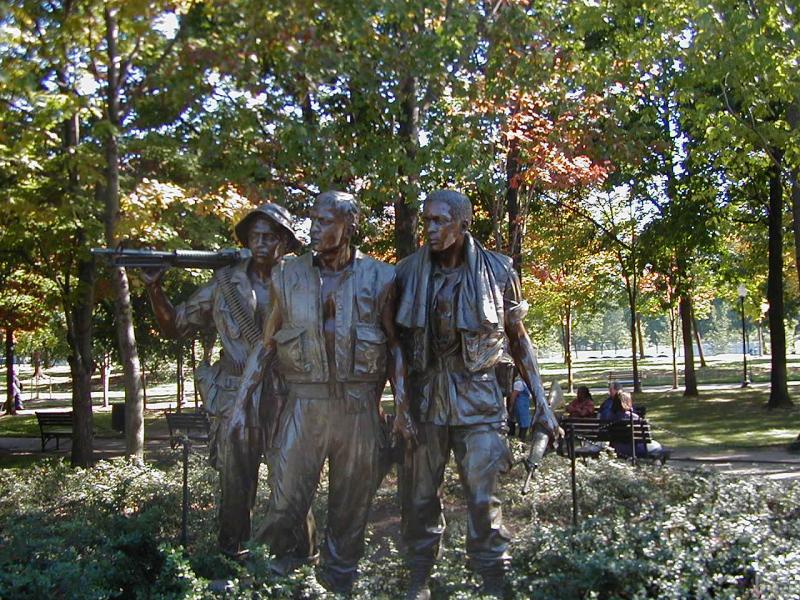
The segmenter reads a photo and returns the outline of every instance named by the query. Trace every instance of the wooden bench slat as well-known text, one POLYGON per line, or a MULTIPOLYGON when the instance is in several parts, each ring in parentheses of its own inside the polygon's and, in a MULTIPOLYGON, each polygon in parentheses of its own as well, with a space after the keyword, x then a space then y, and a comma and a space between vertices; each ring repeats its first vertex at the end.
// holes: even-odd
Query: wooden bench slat
POLYGON ((60 438, 71 438, 73 434, 73 415, 72 411, 66 412, 37 412, 35 413, 40 430, 42 445, 42 452, 45 452, 47 440, 56 439, 56 450, 60 447, 60 438))

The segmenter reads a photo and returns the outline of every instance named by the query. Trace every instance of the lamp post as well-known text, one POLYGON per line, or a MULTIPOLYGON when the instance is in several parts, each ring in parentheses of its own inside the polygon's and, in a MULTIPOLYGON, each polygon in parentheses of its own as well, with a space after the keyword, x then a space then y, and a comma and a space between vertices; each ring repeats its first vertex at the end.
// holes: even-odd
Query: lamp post
POLYGON ((745 322, 744 305, 744 301, 747 294, 747 289, 744 284, 740 284, 737 289, 740 302, 742 325, 742 342, 743 364, 743 377, 741 387, 744 388, 749 386, 749 381, 747 369, 747 359, 746 336, 745 322))

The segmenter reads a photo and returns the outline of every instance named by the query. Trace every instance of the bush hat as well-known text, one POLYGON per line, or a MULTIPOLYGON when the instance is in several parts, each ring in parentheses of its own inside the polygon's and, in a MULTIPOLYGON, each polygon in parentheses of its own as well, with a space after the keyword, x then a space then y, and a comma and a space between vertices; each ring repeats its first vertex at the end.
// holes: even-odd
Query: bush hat
POLYGON ((264 216, 268 218, 288 232, 290 237, 288 251, 296 253, 301 249, 303 245, 297 237, 292 226, 292 217, 290 212, 285 208, 279 205, 272 203, 266 203, 250 211, 235 225, 234 230, 236 237, 243 246, 247 246, 247 237, 249 228, 255 218, 260 216, 264 216))

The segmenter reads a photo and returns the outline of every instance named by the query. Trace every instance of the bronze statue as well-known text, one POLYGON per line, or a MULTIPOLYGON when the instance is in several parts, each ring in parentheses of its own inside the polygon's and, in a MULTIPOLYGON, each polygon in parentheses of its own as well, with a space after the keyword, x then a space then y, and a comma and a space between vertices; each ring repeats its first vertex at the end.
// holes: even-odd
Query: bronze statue
POLYGON ((466 195, 445 189, 428 195, 422 214, 429 243, 397 265, 398 305, 396 319, 408 365, 408 382, 411 413, 416 423, 419 440, 402 467, 402 538, 408 554, 411 577, 407 593, 408 598, 430 598, 429 579, 445 526, 439 492, 449 455, 453 452, 468 505, 467 552, 469 566, 483 577, 483 593, 502 597, 505 587, 505 574, 510 558, 508 551, 509 537, 502 524, 501 502, 497 495, 497 477, 511 466, 510 455, 505 439, 506 407, 495 372, 507 344, 517 368, 537 399, 533 426, 554 436, 558 423, 547 405, 534 349, 522 322, 528 306, 521 296, 519 280, 509 257, 485 249, 469 233, 473 209, 466 195))
MULTIPOLYGON (((197 379, 206 410, 213 416, 210 455, 212 465, 220 472, 221 496, 219 511, 219 544, 222 551, 235 557, 243 553, 242 544, 250 538, 251 514, 255 498, 261 453, 276 419, 274 402, 262 401, 262 387, 253 390, 252 410, 247 413, 242 435, 232 443, 225 437, 226 423, 232 413, 244 366, 254 346, 261 343, 261 330, 270 302, 269 282, 273 268, 287 252, 296 252, 301 246, 292 229, 291 216, 284 207, 268 203, 249 212, 235 227, 235 233, 241 244, 250 250, 252 256, 216 271, 212 280, 197 290, 186 302, 174 307, 163 291, 161 281, 166 268, 142 269, 143 277, 158 322, 164 334, 174 338, 185 337, 196 332, 206 333, 215 330, 221 340, 222 350, 219 361, 213 365, 205 364, 198 368, 197 379)), ((263 389, 264 398, 272 395, 274 389, 263 389)), ((269 378, 263 388, 276 385, 273 378, 269 378)))
POLYGON ((261 370, 275 355, 278 369, 288 386, 288 398, 282 412, 276 442, 273 479, 266 517, 254 538, 269 545, 276 558, 274 569, 282 573, 305 561, 307 552, 299 552, 292 534, 310 509, 324 462, 328 459, 329 487, 326 529, 316 578, 328 590, 347 593, 351 588, 364 547, 364 534, 378 473, 380 426, 379 401, 388 376, 392 379, 398 415, 396 427, 399 434, 411 438, 405 407, 404 365, 394 326, 395 290, 394 267, 364 255, 350 244, 359 219, 359 206, 351 194, 327 191, 316 198, 312 211, 311 239, 314 252, 295 258, 288 258, 272 272, 273 307, 265 333, 265 348, 249 362, 231 425, 233 436, 243 423, 241 412, 261 370))

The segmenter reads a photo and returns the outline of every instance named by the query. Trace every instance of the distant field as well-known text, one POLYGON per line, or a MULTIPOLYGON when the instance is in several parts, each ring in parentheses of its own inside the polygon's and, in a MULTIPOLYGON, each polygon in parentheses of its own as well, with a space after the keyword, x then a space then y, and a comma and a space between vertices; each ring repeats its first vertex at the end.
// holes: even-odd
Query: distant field
MULTIPOLYGON (((636 397, 636 402, 646 404, 656 439, 669 446, 694 447, 709 446, 746 447, 788 443, 800 433, 800 356, 792 355, 788 363, 790 381, 798 382, 797 386, 790 384, 790 391, 796 396, 797 408, 783 411, 769 411, 764 408, 768 397, 769 357, 752 357, 747 360, 756 386, 742 390, 738 386, 742 376, 740 356, 710 357, 706 368, 697 368, 697 374, 701 392, 699 398, 683 398, 682 387, 674 391, 670 389, 672 381, 671 362, 663 358, 648 358, 641 361, 640 368, 645 377, 643 392, 636 397)), ((39 399, 30 399, 36 392, 30 379, 30 369, 23 365, 21 371, 26 409, 51 408, 69 408, 71 403, 68 368, 64 366, 50 369, 38 389, 39 399)), ((596 404, 603 401, 609 370, 630 370, 630 359, 591 359, 582 355, 576 362, 573 373, 575 385, 587 385, 593 390, 596 404)), ((174 383, 166 383, 148 388, 148 409, 146 413, 146 435, 163 434, 166 430, 163 413, 166 408, 175 406, 176 387, 174 383)), ((0 436, 39 436, 34 414, 0 415, 0 436)), ((118 435, 110 427, 110 408, 103 408, 99 377, 93 386, 95 428, 99 436, 118 435)), ((542 361, 541 366, 546 388, 554 379, 566 387, 566 370, 561 362, 542 361)), ((125 395, 118 377, 112 379, 110 402, 122 402, 125 395)), ((187 379, 186 406, 193 407, 194 398, 191 381, 187 379)), ((385 409, 391 413, 391 396, 383 395, 385 409)), ((0 389, 5 390, 5 371, 0 379, 0 389)))

